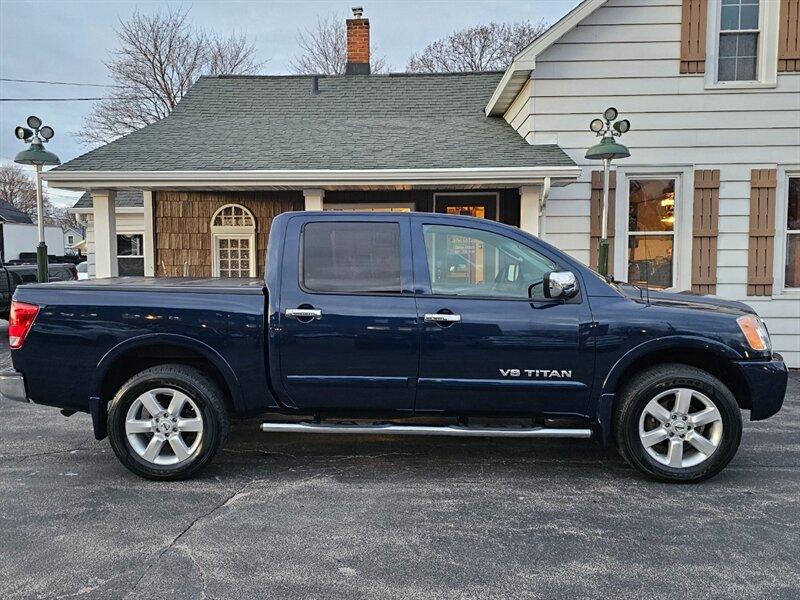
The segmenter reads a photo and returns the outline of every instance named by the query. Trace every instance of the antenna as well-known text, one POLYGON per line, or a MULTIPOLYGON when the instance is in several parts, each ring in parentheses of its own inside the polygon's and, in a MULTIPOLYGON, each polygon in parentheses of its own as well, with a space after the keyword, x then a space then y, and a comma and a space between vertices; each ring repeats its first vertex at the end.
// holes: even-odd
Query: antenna
POLYGON ((647 236, 642 236, 644 237, 645 261, 645 282, 646 304, 648 307, 650 304, 650 296, 649 292, 650 284, 650 262, 648 249, 647 236))

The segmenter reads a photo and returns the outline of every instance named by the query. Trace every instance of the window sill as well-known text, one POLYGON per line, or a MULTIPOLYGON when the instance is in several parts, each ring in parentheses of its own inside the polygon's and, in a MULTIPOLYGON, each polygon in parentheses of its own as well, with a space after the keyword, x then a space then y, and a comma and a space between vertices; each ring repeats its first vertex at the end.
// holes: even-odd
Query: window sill
POLYGON ((727 82, 706 83, 705 89, 711 91, 741 90, 744 89, 773 89, 777 87, 777 81, 772 82, 752 81, 733 81, 727 82))
POLYGON ((800 288, 786 288, 773 294, 772 294, 771 298, 776 300, 785 299, 800 299, 800 288))

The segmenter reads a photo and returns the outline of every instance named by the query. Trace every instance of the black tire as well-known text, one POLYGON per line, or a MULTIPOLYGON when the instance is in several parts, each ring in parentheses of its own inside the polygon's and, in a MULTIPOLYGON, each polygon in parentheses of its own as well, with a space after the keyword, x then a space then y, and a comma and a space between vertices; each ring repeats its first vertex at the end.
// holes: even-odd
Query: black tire
POLYGON ((180 480, 192 477, 213 460, 226 443, 229 429, 229 418, 223 395, 216 383, 197 369, 179 364, 167 364, 148 368, 128 380, 118 391, 110 403, 108 415, 108 430, 110 443, 115 453, 124 466, 141 477, 156 480, 180 480), (185 394, 198 406, 203 422, 203 432, 197 447, 186 460, 175 465, 161 465, 145 460, 132 448, 125 431, 125 420, 132 404, 142 393, 156 388, 172 388, 185 394))
POLYGON ((719 379, 700 369, 682 364, 664 364, 648 368, 638 373, 625 385, 616 404, 614 429, 618 450, 628 463, 644 474, 661 482, 678 483, 695 483, 714 477, 732 460, 740 444, 742 428, 741 412, 732 393, 719 379), (720 414, 722 427, 722 433, 716 449, 702 462, 693 466, 673 467, 663 464, 650 455, 640 439, 640 419, 647 404, 659 394, 675 388, 686 388, 700 392, 713 402, 720 414))

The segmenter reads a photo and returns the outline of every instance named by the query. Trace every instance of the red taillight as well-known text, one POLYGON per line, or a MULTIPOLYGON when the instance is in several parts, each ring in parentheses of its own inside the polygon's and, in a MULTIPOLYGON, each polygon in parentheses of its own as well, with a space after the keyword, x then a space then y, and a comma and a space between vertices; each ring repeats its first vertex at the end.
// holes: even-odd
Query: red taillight
POLYGON ((17 349, 22 347, 26 337, 34 322, 40 308, 38 305, 24 303, 16 301, 12 301, 11 305, 8 330, 9 340, 9 344, 12 349, 17 349))

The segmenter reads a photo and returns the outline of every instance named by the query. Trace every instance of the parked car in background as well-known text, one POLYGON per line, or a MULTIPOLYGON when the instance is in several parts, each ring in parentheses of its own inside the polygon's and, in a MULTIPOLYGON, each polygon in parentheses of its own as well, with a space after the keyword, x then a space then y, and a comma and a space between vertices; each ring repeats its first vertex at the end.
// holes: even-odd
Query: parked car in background
POLYGON ((78 280, 84 280, 89 279, 88 268, 88 261, 83 261, 76 265, 77 276, 78 280))
MULTIPOLYGON (((262 424, 262 431, 463 436, 595 438, 606 445, 614 441, 622 455, 641 472, 664 482, 696 482, 720 472, 736 454, 742 431, 742 408, 756 421, 776 414, 782 406, 788 378, 782 357, 773 353, 765 324, 744 304, 718 299, 641 290, 632 286, 611 284, 568 255, 519 229, 482 219, 437 214, 288 212, 275 217, 269 234, 266 279, 123 278, 21 286, 15 293, 9 332, 14 370, 0 373, 0 393, 4 398, 61 407, 63 414, 90 412, 98 440, 108 435, 119 460, 134 473, 158 480, 190 477, 209 462, 226 443, 230 415, 281 414, 311 418, 305 421, 271 417, 262 424)), ((226 250, 222 261, 241 261, 226 250)))
MULTIPOLYGON (((20 284, 37 282, 37 266, 28 264, 6 265, 0 264, 0 319, 9 319, 11 300, 16 289, 20 284)), ((52 282, 78 280, 78 273, 75 265, 67 263, 49 264, 49 280, 52 282)))

